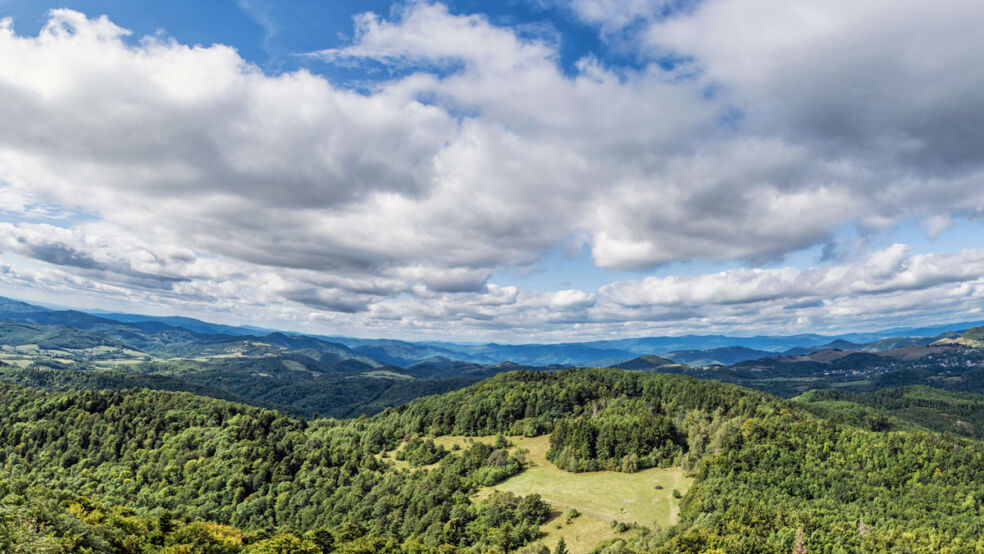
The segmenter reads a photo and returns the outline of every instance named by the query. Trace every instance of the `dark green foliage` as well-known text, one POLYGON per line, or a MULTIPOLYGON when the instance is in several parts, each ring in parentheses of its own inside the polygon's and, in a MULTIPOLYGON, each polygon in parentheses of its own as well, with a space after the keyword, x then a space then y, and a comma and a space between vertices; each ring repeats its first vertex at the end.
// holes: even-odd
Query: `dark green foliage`
POLYGON ((313 542, 295 536, 291 534, 279 534, 272 537, 258 541, 248 546, 244 552, 247 554, 322 554, 323 550, 313 542))
POLYGON ((730 415, 750 415, 772 399, 769 395, 728 385, 665 374, 648 374, 611 370, 567 370, 555 372, 520 371, 502 374, 465 389, 437 397, 421 398, 407 405, 389 410, 382 415, 389 419, 396 419, 411 433, 479 435, 505 434, 522 434, 531 423, 537 423, 546 433, 552 429, 555 420, 589 416, 596 410, 603 410, 602 415, 622 413, 643 416, 635 410, 645 410, 649 406, 658 407, 659 413, 674 418, 690 410, 721 410, 730 415))
MULTIPOLYGON (((716 548, 729 552, 790 552, 799 526, 806 530, 805 542, 811 551, 894 551, 935 552, 948 545, 965 545, 954 552, 984 548, 981 512, 984 495, 984 446, 973 441, 948 439, 928 433, 875 432, 840 423, 821 420, 790 403, 768 395, 731 386, 665 375, 649 375, 612 371, 581 371, 546 374, 522 372, 502 375, 465 390, 391 410, 382 417, 397 418, 413 432, 484 434, 522 430, 527 422, 541 417, 556 430, 563 421, 602 422, 611 417, 668 417, 683 439, 679 461, 696 472, 696 482, 683 500, 680 524, 661 533, 644 535, 631 548, 664 552, 699 552, 716 548), (863 535, 858 531, 861 519, 867 527, 863 535)), ((584 459, 598 460, 595 452, 584 459)))
POLYGON ((571 471, 596 471, 600 469, 631 472, 651 467, 671 465, 685 449, 684 440, 675 427, 671 419, 663 415, 646 414, 638 417, 629 415, 558 420, 550 437, 550 448, 547 457, 559 467, 571 471))
MULTIPOLYGON (((445 452, 432 469, 398 470, 379 456, 409 435, 517 433, 535 421, 554 434, 559 450, 578 448, 577 462, 619 469, 635 454, 637 467, 671 460, 690 470, 696 479, 681 503, 680 523, 663 531, 623 535, 619 548, 660 552, 790 552, 802 527, 804 545, 812 552, 974 552, 984 548, 984 444, 927 432, 875 431, 835 419, 822 419, 797 404, 740 387, 676 376, 603 370, 509 373, 439 397, 426 397, 367 419, 306 421, 270 411, 179 393, 144 391, 45 393, 7 386, 0 387, 0 493, 5 509, 0 528, 23 545, 55 540, 60 551, 149 552, 191 544, 200 552, 240 553, 263 548, 334 549, 339 552, 404 552, 463 548, 513 550, 536 539, 550 509, 538 496, 494 495, 476 506, 468 498, 480 485, 494 483, 521 470, 521 463, 504 449, 478 442, 457 452, 445 452), (630 427, 639 431, 636 439, 622 436, 630 427)), ((437 449, 421 439, 407 451, 428 459, 437 449)))
POLYGON ((416 437, 406 442, 402 448, 398 450, 395 456, 397 460, 406 461, 412 465, 419 466, 432 464, 437 462, 445 456, 448 452, 444 447, 435 445, 432 439, 424 439, 416 437))
POLYGON ((49 529, 39 523, 34 514, 29 510, 19 506, 3 505, 0 509, 0 552, 9 553, 30 553, 43 554, 61 552, 62 548, 58 541, 47 535, 49 529))
POLYGON ((22 369, 10 367, 0 369, 0 382, 30 387, 48 391, 99 390, 121 390, 137 388, 186 392, 225 400, 244 401, 244 399, 219 388, 193 384, 168 375, 147 375, 123 371, 35 368, 22 369))
POLYGON ((124 348, 128 346, 121 342, 102 335, 60 325, 43 325, 9 322, 0 322, 0 344, 9 345, 35 345, 43 349, 84 349, 105 346, 116 348, 124 348))
POLYGON ((0 388, 0 476, 32 483, 43 483, 57 497, 85 495, 150 513, 169 509, 189 520, 206 520, 253 529, 282 526, 294 529, 340 528, 348 521, 359 521, 364 534, 394 538, 398 544, 414 535, 431 547, 444 543, 468 545, 492 535, 499 544, 519 544, 533 538, 547 508, 539 499, 504 498, 475 508, 466 496, 480 484, 492 484, 520 470, 520 463, 504 451, 479 443, 455 456, 447 454, 433 471, 397 472, 378 461, 377 453, 396 445, 398 432, 391 421, 360 419, 345 423, 321 419, 309 422, 276 413, 184 394, 153 391, 45 393, 6 386, 0 388), (503 525, 503 530, 487 527, 490 521, 503 525))
POLYGON ((309 417, 316 414, 326 417, 356 417, 363 414, 374 415, 389 407, 406 403, 419 397, 445 393, 473 384, 475 380, 470 378, 450 379, 418 379, 408 380, 353 376, 342 378, 325 378, 301 381, 283 385, 258 384, 256 388, 248 386, 236 387, 237 393, 243 395, 251 402, 276 408, 297 415, 309 417))
POLYGON ((264 408, 276 409, 299 416, 354 417, 364 414, 373 415, 391 406, 408 402, 419 397, 456 390, 474 383, 472 378, 431 380, 427 379, 389 379, 355 375, 344 376, 320 375, 313 378, 310 372, 286 371, 280 358, 254 360, 241 359, 235 362, 182 362, 139 364, 131 371, 98 370, 81 368, 59 369, 44 367, 22 369, 0 365, 0 382, 22 385, 49 391, 57 391, 143 388, 187 392, 219 399, 241 402, 264 408))
POLYGON ((876 433, 790 414, 786 417, 754 418, 744 422, 734 446, 702 463, 694 486, 682 501, 681 524, 658 544, 659 552, 699 552, 718 547, 725 551, 788 552, 798 527, 805 528, 810 551, 937 552, 947 545, 954 553, 981 548, 980 484, 984 478, 984 449, 977 443, 918 433, 876 433), (858 532, 862 520, 869 526, 866 535, 858 532))
POLYGON ((922 386, 886 389, 873 392, 856 394, 842 391, 824 390, 811 391, 795 399, 821 415, 845 421, 871 430, 910 429, 922 428, 939 432, 947 432, 979 439, 984 437, 984 396, 970 393, 953 392, 922 386))
POLYGON ((317 415, 336 418, 357 417, 363 414, 372 415, 394 405, 401 404, 422 396, 437 394, 459 389, 475 382, 474 378, 442 379, 414 379, 382 378, 364 375, 358 371, 340 369, 336 363, 326 363, 290 356, 283 356, 264 358, 238 358, 216 359, 201 362, 184 360, 161 363, 140 364, 133 370, 143 373, 177 378, 197 386, 221 389, 254 405, 271 408, 306 417, 317 415))

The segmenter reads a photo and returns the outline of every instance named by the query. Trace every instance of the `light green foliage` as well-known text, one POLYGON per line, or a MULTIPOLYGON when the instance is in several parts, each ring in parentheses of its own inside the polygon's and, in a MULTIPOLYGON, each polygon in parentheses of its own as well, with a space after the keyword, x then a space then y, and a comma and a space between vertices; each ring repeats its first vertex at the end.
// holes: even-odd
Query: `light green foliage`
POLYGON ((420 466, 432 464, 437 462, 449 453, 442 446, 437 446, 432 439, 424 439, 416 437, 406 442, 403 447, 396 451, 395 459, 408 462, 411 466, 420 466))
POLYGON ((37 521, 26 509, 16 506, 0 506, 0 552, 7 554, 44 554, 60 552, 62 548, 56 539, 46 536, 46 528, 37 521))
POLYGON ((259 541, 245 548, 244 554, 322 554, 322 550, 316 544, 311 541, 305 540, 289 534, 280 534, 273 537, 259 541))

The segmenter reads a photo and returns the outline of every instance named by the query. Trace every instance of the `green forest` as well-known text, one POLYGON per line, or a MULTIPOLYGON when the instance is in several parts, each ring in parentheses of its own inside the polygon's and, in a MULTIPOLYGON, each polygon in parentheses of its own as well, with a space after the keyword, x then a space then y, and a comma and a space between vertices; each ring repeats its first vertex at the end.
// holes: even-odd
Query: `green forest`
POLYGON ((551 458, 569 471, 635 471, 652 466, 681 466, 695 479, 682 501, 678 524, 663 529, 640 522, 644 531, 599 548, 625 552, 791 552, 799 529, 810 552, 974 552, 984 548, 984 446, 973 440, 919 428, 875 430, 836 413, 825 418, 809 406, 741 387, 675 375, 647 374, 611 369, 505 373, 453 393, 421 398, 371 417, 340 420, 319 417, 308 419, 183 392, 142 390, 44 392, 13 385, 0 387, 0 549, 7 552, 505 552, 524 548, 536 552, 540 525, 550 517, 550 507, 537 495, 494 494, 480 499, 473 493, 523 470, 524 461, 499 445, 477 442, 456 451, 437 446, 428 438, 447 435, 485 436, 499 434, 550 437, 551 458), (403 443, 399 465, 390 453, 403 443))

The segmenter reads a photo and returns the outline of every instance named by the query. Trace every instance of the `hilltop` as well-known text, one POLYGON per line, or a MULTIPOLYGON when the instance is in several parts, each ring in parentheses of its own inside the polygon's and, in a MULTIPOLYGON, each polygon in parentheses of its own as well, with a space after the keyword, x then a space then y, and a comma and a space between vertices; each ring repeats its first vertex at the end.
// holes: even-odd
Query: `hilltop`
POLYGON ((960 345, 975 348, 984 348, 984 326, 969 329, 955 337, 949 337, 943 338, 933 343, 936 345, 960 345))
POLYGON ((677 368, 681 367, 681 364, 668 359, 653 355, 646 355, 611 366, 617 369, 622 369, 638 371, 656 371, 672 367, 677 368))

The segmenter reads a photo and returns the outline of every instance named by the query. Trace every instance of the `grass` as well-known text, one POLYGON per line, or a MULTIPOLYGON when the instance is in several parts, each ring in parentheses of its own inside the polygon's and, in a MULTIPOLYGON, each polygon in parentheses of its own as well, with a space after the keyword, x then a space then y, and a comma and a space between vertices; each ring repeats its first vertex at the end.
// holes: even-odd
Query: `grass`
POLYGON ((154 361, 153 357, 148 359, 121 359, 101 360, 93 362, 94 366, 101 369, 115 369, 119 366, 134 365, 145 363, 149 361, 154 361))
POLYGON ((387 379, 410 380, 414 379, 411 376, 384 369, 378 369, 364 372, 363 371, 362 376, 367 377, 387 379))
POLYGON ((35 344, 26 344, 22 345, 0 345, 0 361, 22 368, 30 367, 35 362, 43 366, 45 362, 55 362, 69 365, 80 362, 86 361, 99 368, 110 368, 117 365, 122 365, 142 363, 151 359, 148 355, 135 350, 106 345, 86 348, 42 348, 35 344))
POLYGON ((871 384, 871 381, 866 379, 851 381, 830 383, 831 388, 860 387, 866 386, 871 384))
POLYGON ((3 357, 5 358, 0 358, 0 360, 10 365, 21 368, 27 368, 33 363, 34 359, 28 359, 8 357, 3 357))
POLYGON ((404 469, 408 470, 417 469, 428 469, 437 467, 438 463, 424 466, 414 466, 404 460, 400 460, 396 459, 396 454, 405 447, 405 443, 400 443, 397 448, 386 452, 381 456, 377 455, 377 459, 393 465, 397 469, 404 469))
MULTIPOLYGON (((572 553, 590 552, 598 543, 620 536, 609 524, 613 520, 628 524, 635 523, 652 529, 670 526, 678 520, 679 500, 672 497, 673 488, 685 494, 693 480, 684 476, 681 468, 650 469, 631 474, 616 472, 571 473, 558 469, 545 458, 549 445, 549 436, 531 438, 521 437, 506 437, 514 446, 509 450, 527 449, 529 465, 523 472, 478 493, 476 500, 481 500, 496 491, 506 491, 521 495, 537 493, 554 508, 555 516, 540 528, 545 534, 543 541, 551 549, 562 536, 572 553), (572 508, 583 514, 568 522, 565 514, 572 508)), ((494 437, 467 437, 447 436, 435 438, 435 442, 450 449, 456 444, 463 446, 470 441, 494 442, 494 437)))

